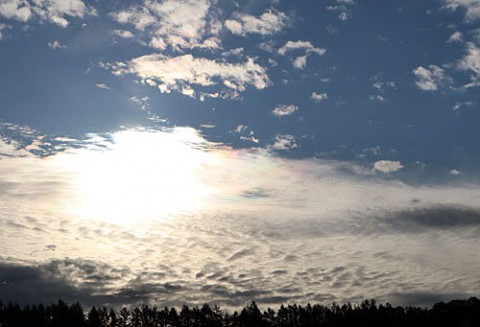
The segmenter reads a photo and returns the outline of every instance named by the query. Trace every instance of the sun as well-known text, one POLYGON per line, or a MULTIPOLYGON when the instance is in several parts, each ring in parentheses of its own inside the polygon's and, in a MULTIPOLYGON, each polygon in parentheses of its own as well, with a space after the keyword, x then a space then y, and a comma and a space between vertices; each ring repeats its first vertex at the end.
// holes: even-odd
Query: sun
POLYGON ((188 128, 176 128, 170 131, 130 130, 118 132, 111 135, 111 140, 96 137, 90 140, 92 146, 81 150, 73 151, 63 163, 72 173, 72 189, 74 196, 68 209, 69 213, 87 219, 119 224, 137 223, 147 220, 156 220, 184 212, 193 212, 204 207, 211 190, 201 179, 197 171, 210 161, 208 153, 201 148, 204 141, 195 130, 188 128))

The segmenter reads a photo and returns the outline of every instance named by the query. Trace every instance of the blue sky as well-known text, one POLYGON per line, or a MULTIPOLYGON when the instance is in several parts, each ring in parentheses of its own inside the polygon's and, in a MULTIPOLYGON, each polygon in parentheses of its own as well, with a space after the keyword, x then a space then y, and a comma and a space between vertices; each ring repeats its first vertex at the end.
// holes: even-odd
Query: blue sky
POLYGON ((3 213, 2 232, 9 235, 0 247, 5 281, 17 269, 33 269, 38 275, 47 274, 60 290, 75 288, 89 302, 133 303, 124 286, 141 293, 144 300, 162 300, 168 283, 181 285, 180 295, 196 294, 182 301, 200 302, 217 294, 219 304, 238 305, 254 293, 267 304, 291 300, 356 300, 368 295, 409 302, 468 294, 478 277, 467 262, 478 242, 478 164, 480 61, 480 0, 378 1, 342 0, 318 1, 150 0, 134 2, 70 0, 0 0, 0 167, 3 213), (207 254, 181 262, 175 261, 185 253, 175 249, 163 268, 147 262, 122 275, 97 299, 91 290, 67 283, 69 273, 83 277, 86 262, 108 271, 114 263, 85 250, 101 247, 100 255, 115 251, 133 256, 119 240, 139 220, 152 227, 147 231, 140 229, 125 238, 147 250, 170 243, 180 248, 195 245, 207 254), (387 288, 350 281, 353 276, 366 282, 365 271, 379 278, 399 270, 401 284, 387 288), (321 252, 332 253, 326 269, 315 266, 296 272, 295 267, 307 264, 321 252), (436 238, 456 245, 441 255, 421 260, 435 246, 436 238), (200 288, 208 270, 216 271, 224 278, 209 289, 200 288), (200 223, 218 224, 218 230, 197 231, 204 242, 187 241, 200 223), (282 283, 292 281, 292 290, 277 290, 273 284, 261 286, 271 273, 282 283), (253 245, 238 244, 226 226, 240 220, 238 233, 253 245), (165 281, 142 283, 142 273, 156 279, 161 272, 165 281), (173 236, 153 241, 158 228, 173 236), (222 250, 210 233, 216 233, 227 245, 222 250), (411 241, 411 249, 399 249, 402 238, 411 241), (366 245, 358 254, 352 246, 356 241, 366 245), (60 237, 52 243, 39 230, 60 237), (301 243, 319 251, 302 253, 301 243), (372 259, 359 266, 359 254, 372 259), (325 284, 312 282, 325 272, 325 284), (285 260, 278 260, 274 248, 279 247, 285 260), (22 237, 30 240, 27 247, 18 246, 22 237), (342 279, 329 284, 328 273, 342 279), (182 271, 194 277, 179 281, 182 271), (415 273, 435 274, 430 280, 415 273), (282 245, 280 235, 292 233, 282 245), (256 262, 259 257, 266 257, 268 264, 256 262), (408 263, 400 270, 402 255, 408 263), (239 272, 241 266, 250 268, 248 273, 239 272), (373 250, 378 247, 387 249, 380 254, 373 250), (333 257, 333 253, 343 253, 343 259, 333 257), (305 275, 304 282, 291 280, 305 275), (84 271, 74 273, 65 266, 84 271))

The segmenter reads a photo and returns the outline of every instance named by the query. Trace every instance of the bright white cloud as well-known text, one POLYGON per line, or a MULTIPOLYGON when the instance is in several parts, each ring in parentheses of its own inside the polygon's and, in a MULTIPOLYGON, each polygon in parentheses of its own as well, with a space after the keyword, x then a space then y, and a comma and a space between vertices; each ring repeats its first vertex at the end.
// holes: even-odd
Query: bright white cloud
POLYGON ((421 90, 426 91, 436 91, 440 84, 448 83, 451 79, 445 74, 445 70, 435 65, 430 65, 426 68, 419 66, 412 71, 412 72, 416 77, 415 85, 421 90))
POLYGON ((400 161, 378 160, 380 161, 375 162, 374 165, 374 170, 384 173, 388 173, 395 172, 404 168, 400 161))
POLYGON ((93 14, 96 12, 92 9, 88 9, 82 0, 9 0, 2 0, 0 3, 0 15, 8 19, 14 19, 22 22, 26 22, 35 17, 43 21, 49 21, 62 27, 66 27, 69 24, 68 17, 72 17, 81 18, 88 14, 93 14))
POLYGON ((277 51, 281 55, 285 55, 287 52, 297 50, 305 50, 307 54, 314 53, 315 53, 320 56, 325 54, 326 53, 326 49, 321 48, 317 47, 314 47, 310 41, 289 41, 277 51))
POLYGON ((275 141, 273 145, 271 145, 271 148, 275 150, 285 151, 299 147, 298 146, 295 138, 293 135, 285 134, 279 134, 275 136, 275 141))
POLYGON ((280 117, 290 115, 297 111, 298 111, 299 107, 295 105, 291 104, 289 105, 280 105, 273 109, 272 112, 275 116, 280 117))
POLYGON ((327 93, 320 93, 312 92, 311 97, 310 97, 314 102, 318 103, 327 99, 328 99, 328 97, 327 93))
POLYGON ((169 46, 176 50, 186 49, 200 47, 215 48, 219 47, 219 40, 214 37, 220 32, 219 25, 211 0, 167 0, 163 1, 151 0, 145 0, 142 5, 136 5, 124 10, 114 13, 113 16, 120 24, 132 24, 137 30, 149 32, 149 45, 162 50, 169 46))
POLYGON ((233 19, 226 20, 224 24, 227 29, 234 34, 244 36, 250 34, 271 35, 280 31, 288 25, 289 21, 288 17, 285 13, 272 9, 263 13, 258 17, 243 13, 236 14, 233 19))
POLYGON ((270 83, 265 68, 255 63, 252 58, 248 58, 246 62, 240 63, 232 63, 204 58, 196 58, 189 54, 173 57, 154 54, 136 58, 127 63, 118 63, 114 65, 110 65, 113 70, 113 73, 119 75, 127 73, 135 74, 145 81, 156 81, 156 84, 162 93, 168 93, 175 90, 193 97, 198 94, 194 87, 204 87, 218 85, 220 89, 221 94, 202 92, 203 96, 210 96, 217 97, 221 96, 230 97, 237 97, 239 93, 245 90, 248 85, 252 86, 260 90, 266 88, 270 83))

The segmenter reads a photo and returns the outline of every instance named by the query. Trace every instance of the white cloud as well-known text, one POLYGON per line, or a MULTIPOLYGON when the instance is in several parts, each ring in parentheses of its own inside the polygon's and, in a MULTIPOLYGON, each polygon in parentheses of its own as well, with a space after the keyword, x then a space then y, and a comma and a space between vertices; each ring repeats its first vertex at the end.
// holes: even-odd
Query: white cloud
POLYGON ((310 54, 316 54, 320 56, 324 55, 327 51, 325 49, 313 46, 310 41, 288 41, 285 45, 281 47, 277 52, 281 55, 286 55, 288 52, 300 50, 304 51, 305 55, 296 57, 293 62, 293 66, 298 69, 304 69, 307 63, 307 59, 310 54))
POLYGON ((48 43, 49 48, 53 50, 58 49, 64 49, 68 48, 67 46, 56 40, 53 41, 48 43))
POLYGON ((69 23, 66 17, 74 17, 81 18, 88 14, 93 14, 96 12, 92 9, 88 9, 82 0, 9 0, 2 0, 0 3, 0 15, 8 19, 12 19, 23 22, 27 22, 35 17, 43 21, 47 21, 58 25, 65 28, 69 23))
POLYGON ((375 95, 369 95, 369 99, 373 101, 385 102, 383 101, 385 101, 385 97, 379 94, 375 95))
POLYGON ((477 79, 480 75, 480 48, 479 48, 474 44, 472 42, 468 42, 467 45, 467 54, 462 58, 458 64, 458 68, 461 70, 473 72, 477 79))
POLYGON ((388 173, 395 172, 404 168, 400 161, 378 160, 380 161, 375 162, 374 165, 374 170, 384 173, 388 173))
POLYGON ((297 111, 298 111, 299 107, 295 105, 291 104, 289 105, 280 105, 273 109, 272 112, 275 116, 280 117, 290 115, 297 111))
POLYGON ((8 25, 0 23, 0 41, 2 40, 3 36, 3 30, 7 29, 8 27, 8 25))
POLYGON ((435 65, 430 65, 426 68, 419 66, 412 71, 412 72, 416 77, 415 85, 421 90, 426 91, 437 91, 439 84, 449 83, 450 79, 445 73, 443 69, 435 65))
MULTIPOLYGON (((2 236, 2 254, 6 259, 1 263, 16 262, 44 266, 53 275, 56 262, 60 273, 55 280, 69 280, 81 294, 82 284, 91 285, 92 275, 109 276, 96 291, 96 299, 103 295, 123 303, 157 303, 163 299, 166 284, 178 286, 169 296, 169 305, 181 305, 189 295, 194 298, 193 306, 217 298, 219 305, 241 306, 251 300, 252 291, 262 294, 258 299, 259 305, 278 305, 277 293, 286 294, 289 301, 319 302, 318 294, 327 294, 323 301, 362 301, 365 295, 393 300, 391 293, 427 290, 444 294, 470 294, 478 285, 478 271, 470 268, 479 266, 478 243, 479 185, 413 185, 375 175, 344 162, 300 158, 288 159, 262 149, 239 150, 206 141, 199 132, 189 128, 176 128, 167 131, 122 131, 103 137, 92 135, 92 143, 83 148, 74 147, 46 158, 8 158, 0 160, 0 183, 1 195, 0 229, 10 231, 2 236), (213 273, 216 279, 229 280, 220 288, 198 287, 212 284, 213 273), (55 253, 38 253, 53 241, 57 245, 55 253), (125 295, 124 289, 132 290, 135 300, 125 295), (101 152, 93 146, 98 143, 106 146, 101 152), (140 247, 145 260, 137 261, 140 247), (79 258, 64 262, 58 258, 79 258), (452 276, 462 276, 452 284, 452 276), (116 267, 104 272, 104 266, 116 267), (158 262, 169 262, 159 268, 158 262)), ((12 288, 28 287, 36 291, 37 279, 19 280, 12 288)))
POLYGON ((295 59, 293 62, 293 66, 298 69, 304 69, 306 66, 307 61, 307 57, 306 55, 304 56, 300 56, 296 58, 295 59))
POLYGON ((215 48, 219 47, 219 40, 214 38, 220 32, 219 25, 211 0, 169 0, 161 1, 145 0, 142 5, 136 5, 124 10, 114 13, 113 16, 120 24, 131 24, 138 30, 147 32, 149 39, 148 44, 153 47, 158 48, 162 50, 169 46, 178 51, 184 49, 188 49, 200 47, 215 48))
POLYGON ((447 39, 447 43, 460 42, 464 41, 463 40, 463 36, 461 32, 457 31, 453 33, 452 33, 448 40, 447 39))
POLYGON ((100 89, 110 90, 111 88, 106 85, 107 84, 102 83, 98 83, 94 85, 96 86, 96 87, 100 89))
POLYGON ((248 142, 250 142, 258 144, 260 141, 259 139, 252 135, 253 136, 240 136, 240 140, 248 142))
POLYGON ((223 51, 222 56, 227 57, 231 56, 240 58, 241 57, 242 57, 244 52, 244 48, 243 47, 239 47, 239 48, 232 49, 224 52, 223 51))
POLYGON ((445 5, 445 9, 446 8, 450 10, 455 11, 460 7, 462 8, 466 11, 465 16, 465 20, 468 22, 472 22, 480 18, 480 0, 444 0, 445 5))
POLYGON ((112 31, 113 34, 122 38, 129 39, 134 37, 133 33, 131 31, 125 30, 116 29, 112 31))
POLYGON ((288 17, 285 13, 271 9, 265 12, 258 17, 242 13, 236 14, 233 19, 226 20, 224 24, 227 29, 234 34, 243 36, 250 34, 271 35, 280 31, 288 25, 289 21, 288 17))
POLYGON ((287 134, 279 134, 275 136, 275 142, 271 147, 272 149, 277 150, 285 151, 299 147, 298 146, 294 136, 287 134))
POLYGON ((325 54, 326 53, 326 49, 321 48, 317 47, 314 47, 310 41, 289 41, 277 51, 281 55, 285 55, 287 52, 297 50, 305 50, 307 54, 315 53, 320 56, 325 54))
POLYGON ((328 99, 328 97, 327 93, 320 93, 312 92, 311 97, 310 97, 314 102, 318 103, 327 99, 328 99))
POLYGON ((457 176, 461 174, 461 173, 460 171, 456 169, 451 169, 449 173, 454 176, 457 176))
POLYGON ((352 2, 346 1, 338 1, 336 2, 345 3, 338 5, 330 5, 326 7, 327 12, 328 11, 337 12, 339 13, 338 17, 340 21, 345 21, 351 18, 352 16, 351 10, 345 5, 344 4, 354 4, 352 2))
POLYGON ((239 134, 244 132, 248 130, 248 126, 242 124, 238 124, 240 125, 237 125, 235 129, 234 128, 233 132, 238 133, 239 133, 239 134))
POLYGON ((457 102, 452 106, 452 110, 456 111, 461 109, 463 107, 470 107, 475 104, 474 103, 473 101, 467 101, 463 102, 457 102))
POLYGON ((159 89, 163 93, 168 93, 174 90, 193 96, 194 86, 203 87, 210 87, 216 85, 220 88, 221 94, 208 92, 202 93, 203 96, 224 97, 236 97, 250 85, 258 89, 263 89, 269 86, 271 83, 266 72, 265 68, 255 63, 253 58, 248 58, 244 63, 231 63, 223 61, 218 61, 205 58, 196 58, 189 54, 174 57, 170 57, 156 54, 152 54, 136 58, 127 63, 119 63, 107 65, 112 69, 114 74, 119 75, 127 73, 135 74, 145 81, 155 81, 159 89))

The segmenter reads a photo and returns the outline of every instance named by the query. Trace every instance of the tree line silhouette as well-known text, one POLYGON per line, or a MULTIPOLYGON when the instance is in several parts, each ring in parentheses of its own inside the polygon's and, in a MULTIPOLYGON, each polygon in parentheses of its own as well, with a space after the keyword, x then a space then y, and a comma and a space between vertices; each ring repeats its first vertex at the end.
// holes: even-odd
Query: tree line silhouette
POLYGON ((200 307, 196 306, 191 308, 185 305, 178 311, 174 308, 161 308, 146 306, 136 307, 130 310, 125 307, 118 311, 104 306, 99 308, 93 307, 86 313, 78 302, 70 305, 60 300, 56 304, 23 306, 13 303, 4 304, 0 302, 0 327, 161 327, 219 327, 223 326, 242 327, 267 327, 272 326, 287 327, 318 326, 322 327, 353 326, 387 326, 391 327, 402 326, 450 326, 461 327, 480 326, 480 300, 474 297, 467 300, 453 300, 447 303, 442 302, 434 304, 431 308, 393 306, 388 303, 379 305, 373 300, 365 300, 358 305, 353 305, 349 303, 341 305, 334 303, 330 306, 326 306, 318 304, 304 306, 292 304, 286 306, 282 305, 276 310, 269 308, 262 312, 254 301, 247 305, 238 312, 231 314, 222 310, 217 306, 204 305, 200 307))

